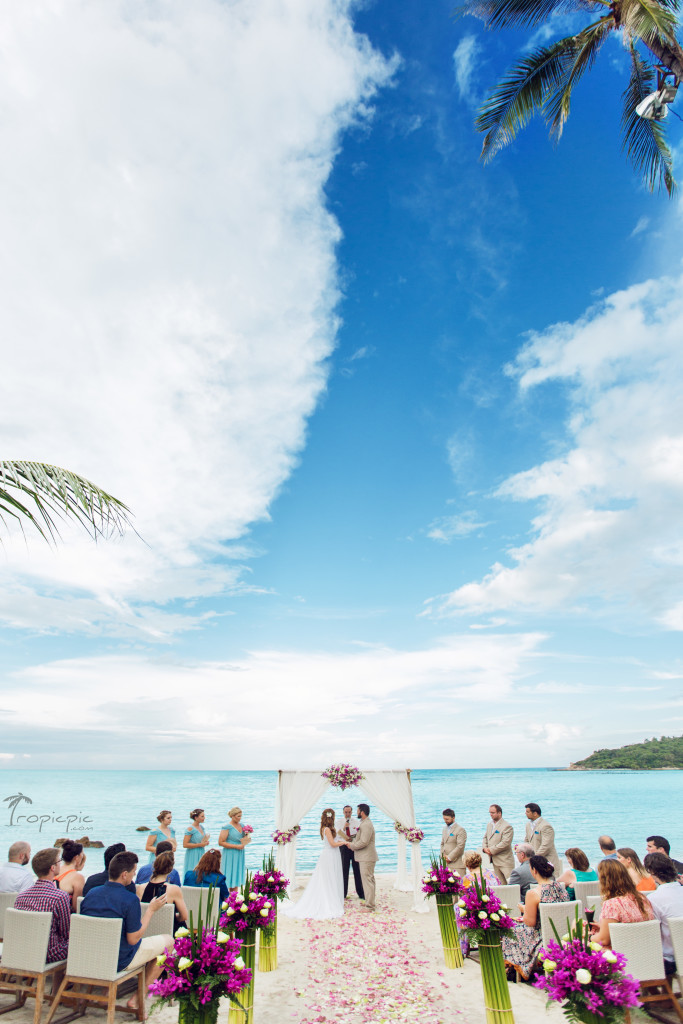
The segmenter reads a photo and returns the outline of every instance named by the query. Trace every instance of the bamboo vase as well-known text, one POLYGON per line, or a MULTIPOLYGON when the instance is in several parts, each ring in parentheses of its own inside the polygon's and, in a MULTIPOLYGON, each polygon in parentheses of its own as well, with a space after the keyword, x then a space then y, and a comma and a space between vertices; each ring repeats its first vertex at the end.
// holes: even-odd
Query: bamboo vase
POLYGON ((514 1024, 514 1018, 511 1005, 509 989, 500 941, 500 933, 496 930, 490 929, 484 941, 479 940, 478 946, 480 957, 481 973, 484 992, 487 1024, 514 1024))
POLYGON ((463 968, 464 962, 454 911, 452 896, 448 894, 436 893, 437 910, 443 945, 445 963, 448 968, 463 968))
POLYGON ((243 1009, 231 1002, 228 1017, 228 1024, 253 1024, 253 1010, 255 973, 255 947, 256 929, 246 929, 238 936, 242 943, 240 954, 246 966, 252 970, 251 983, 238 993, 237 997, 242 1005, 243 1009))

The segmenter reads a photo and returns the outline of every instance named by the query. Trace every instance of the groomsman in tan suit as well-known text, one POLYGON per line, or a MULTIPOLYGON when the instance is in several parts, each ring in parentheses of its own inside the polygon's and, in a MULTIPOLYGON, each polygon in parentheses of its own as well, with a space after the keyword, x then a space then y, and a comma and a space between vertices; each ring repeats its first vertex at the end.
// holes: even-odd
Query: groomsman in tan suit
POLYGON ((375 829, 369 817, 370 810, 369 805, 363 803, 358 805, 357 813, 360 823, 356 837, 348 844, 350 849, 354 851, 355 859, 359 866, 365 900, 364 911, 375 911, 375 864, 378 859, 375 844, 375 829))
POLYGON ((491 820, 487 826, 482 846, 483 852, 489 856, 494 872, 502 884, 506 884, 509 875, 515 867, 512 845, 514 834, 513 827, 503 819, 501 806, 493 803, 489 809, 491 820))
POLYGON ((463 856, 467 839, 467 831, 455 821, 455 813, 451 808, 447 808, 442 813, 445 826, 443 830, 440 848, 440 854, 452 870, 464 875, 465 869, 463 856))
POLYGON ((555 847, 554 829, 541 815, 541 807, 535 803, 527 803, 525 807, 526 815, 529 820, 526 829, 526 842, 531 844, 534 849, 535 854, 543 856, 554 865, 556 873, 560 865, 560 859, 555 847))

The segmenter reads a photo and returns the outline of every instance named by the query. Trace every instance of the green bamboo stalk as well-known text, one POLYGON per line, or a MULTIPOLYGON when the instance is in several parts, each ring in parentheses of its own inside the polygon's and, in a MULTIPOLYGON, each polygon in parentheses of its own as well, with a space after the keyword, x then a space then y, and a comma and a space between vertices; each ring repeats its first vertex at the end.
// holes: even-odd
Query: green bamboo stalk
POLYGON ((500 941, 500 935, 498 931, 492 929, 487 936, 488 942, 479 941, 479 946, 482 982, 484 991, 487 1024, 514 1024, 514 1019, 500 941))
POLYGON ((254 1017, 253 1013, 255 970, 255 929, 245 929, 240 936, 242 943, 240 953, 245 964, 252 972, 252 978, 248 986, 239 993, 238 997, 243 1009, 231 1002, 228 1017, 228 1024, 253 1024, 254 1017))
POLYGON ((462 968, 464 963, 454 911, 452 897, 448 894, 436 893, 437 910, 444 952, 444 958, 446 966, 453 969, 462 968))
POLYGON ((269 928, 260 929, 260 937, 258 961, 258 969, 263 972, 267 972, 276 970, 278 965, 277 952, 277 904, 275 905, 276 913, 272 924, 269 928))

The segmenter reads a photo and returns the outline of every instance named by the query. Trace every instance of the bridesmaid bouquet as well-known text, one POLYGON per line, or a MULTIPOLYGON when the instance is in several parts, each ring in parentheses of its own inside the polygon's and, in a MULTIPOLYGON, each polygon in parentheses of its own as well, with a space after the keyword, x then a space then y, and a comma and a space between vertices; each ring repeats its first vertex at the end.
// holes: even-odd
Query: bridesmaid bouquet
POLYGON ((247 824, 242 826, 242 834, 246 836, 251 835, 254 831, 253 827, 247 824))
POLYGON ((561 940, 555 929, 556 941, 552 941, 539 953, 544 969, 544 976, 534 982, 534 986, 546 992, 549 1002, 561 1002, 567 1020, 584 1024, 618 1024, 623 1021, 625 1008, 638 1007, 639 982, 625 972, 626 959, 623 955, 612 951, 591 940, 589 926, 580 920, 577 913, 576 923, 561 940))
POLYGON ((322 777, 327 779, 333 787, 344 790, 358 785, 365 777, 358 768, 354 766, 346 764, 336 764, 321 773, 322 777))
POLYGON ((301 825, 296 825, 288 830, 277 830, 272 833, 271 836, 275 844, 282 846, 292 842, 301 830, 301 825))

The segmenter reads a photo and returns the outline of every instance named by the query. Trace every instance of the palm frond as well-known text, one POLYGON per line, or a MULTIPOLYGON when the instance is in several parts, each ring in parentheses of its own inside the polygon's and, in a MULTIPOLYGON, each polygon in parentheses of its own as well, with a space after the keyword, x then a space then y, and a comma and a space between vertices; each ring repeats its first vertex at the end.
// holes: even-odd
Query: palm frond
POLYGON ((67 517, 74 518, 96 538, 114 533, 123 534, 126 526, 130 526, 130 511, 126 505, 85 478, 62 468, 42 463, 26 461, 0 461, 0 520, 7 526, 6 515, 21 523, 27 519, 46 540, 53 540, 58 536, 57 519, 67 517))
POLYGON ((657 39, 665 43, 676 43, 676 33, 678 25, 678 21, 676 8, 668 5, 664 0, 621 0, 619 7, 619 24, 632 38, 642 40, 647 46, 650 41, 657 39))
POLYGON ((525 126, 534 114, 541 111, 548 97, 564 86, 574 59, 574 51, 572 41, 565 39, 546 47, 540 47, 519 59, 510 69, 480 109, 475 123, 477 130, 487 133, 483 144, 481 158, 486 162, 498 151, 513 140, 519 130, 525 126))
POLYGON ((484 22, 487 28, 495 29, 528 26, 532 27, 549 20, 552 16, 579 12, 584 13, 594 13, 609 6, 608 0, 469 0, 453 12, 455 17, 470 15, 478 18, 484 22))
POLYGON ((650 191, 661 190, 663 185, 670 197, 677 186, 673 176, 673 163, 671 153, 665 141, 665 129, 663 123, 639 117, 635 111, 639 102, 655 89, 655 70, 645 62, 631 43, 630 49, 632 69, 629 84, 622 95, 623 111, 621 124, 624 136, 623 147, 632 163, 642 176, 650 191))
MULTIPOLYGON (((592 68, 599 51, 608 35, 614 30, 614 22, 612 16, 608 14, 570 39, 573 45, 573 61, 563 84, 548 99, 545 105, 545 116, 551 134, 557 141, 561 136, 564 125, 569 116, 572 90, 586 71, 592 68)), ((570 43, 569 38, 565 42, 570 43)), ((568 52, 572 47, 568 46, 568 52)))

